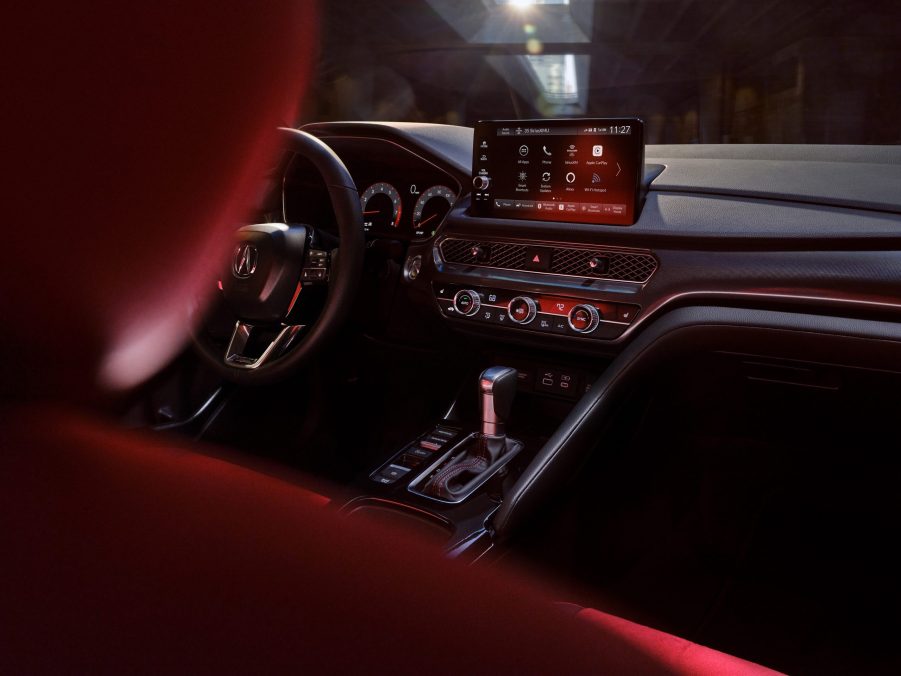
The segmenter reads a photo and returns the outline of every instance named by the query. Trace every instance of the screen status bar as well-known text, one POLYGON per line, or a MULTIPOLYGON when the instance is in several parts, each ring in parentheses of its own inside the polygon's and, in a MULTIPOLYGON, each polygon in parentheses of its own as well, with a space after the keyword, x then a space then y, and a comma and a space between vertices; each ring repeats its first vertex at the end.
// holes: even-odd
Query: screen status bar
POLYGON ((522 137, 547 136, 596 136, 613 135, 617 136, 630 135, 632 131, 632 125, 610 125, 606 126, 506 126, 497 128, 495 135, 507 137, 513 136, 522 137))

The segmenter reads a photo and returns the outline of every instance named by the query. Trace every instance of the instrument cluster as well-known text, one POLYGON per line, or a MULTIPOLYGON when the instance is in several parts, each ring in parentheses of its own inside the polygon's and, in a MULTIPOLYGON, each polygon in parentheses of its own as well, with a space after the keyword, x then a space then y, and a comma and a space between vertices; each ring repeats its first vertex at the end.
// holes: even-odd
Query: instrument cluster
MULTIPOLYGON (((433 236, 461 194, 462 188, 457 178, 431 161, 392 141, 368 137, 335 136, 322 139, 336 152, 347 167, 359 191, 364 229, 369 236, 410 241, 427 239, 433 236)), ((323 192, 318 187, 314 169, 296 159, 289 165, 284 178, 283 205, 286 222, 322 221, 327 205, 317 205, 316 193, 323 192)))

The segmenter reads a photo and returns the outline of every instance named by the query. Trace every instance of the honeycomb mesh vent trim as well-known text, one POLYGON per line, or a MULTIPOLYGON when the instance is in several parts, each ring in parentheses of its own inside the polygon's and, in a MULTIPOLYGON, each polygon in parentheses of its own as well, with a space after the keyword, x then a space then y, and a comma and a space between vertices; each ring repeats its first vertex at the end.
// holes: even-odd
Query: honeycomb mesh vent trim
MULTIPOLYGON (((549 273, 555 274, 641 283, 647 282, 656 270, 658 265, 656 258, 648 253, 613 250, 553 247, 549 273), (605 259, 608 263, 606 268, 591 265, 592 259, 605 259)), ((513 270, 525 270, 525 253, 528 245, 510 243, 455 239, 445 239, 440 246, 442 257, 449 263, 453 263, 513 270), (483 260, 479 260, 474 251, 483 250, 483 260)))

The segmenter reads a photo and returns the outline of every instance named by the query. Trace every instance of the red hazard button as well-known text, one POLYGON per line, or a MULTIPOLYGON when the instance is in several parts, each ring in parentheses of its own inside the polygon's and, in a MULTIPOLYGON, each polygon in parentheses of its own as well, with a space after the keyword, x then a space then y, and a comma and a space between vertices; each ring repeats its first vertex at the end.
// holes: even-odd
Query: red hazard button
POLYGON ((552 249, 541 247, 527 247, 525 251, 525 268, 529 270, 546 271, 550 269, 552 249))

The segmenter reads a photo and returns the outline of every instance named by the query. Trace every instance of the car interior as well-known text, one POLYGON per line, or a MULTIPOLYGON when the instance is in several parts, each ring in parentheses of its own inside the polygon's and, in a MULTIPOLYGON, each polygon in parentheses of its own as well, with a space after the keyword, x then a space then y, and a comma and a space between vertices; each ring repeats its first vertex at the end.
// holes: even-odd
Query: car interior
POLYGON ((899 571, 901 352, 901 5, 880 1, 531 0, 220 3, 154 3, 21 8, 4 30, 8 114, 7 245, 0 280, 5 363, 0 378, 0 522, 4 538, 0 669, 5 673, 284 672, 338 673, 898 674, 899 571))

